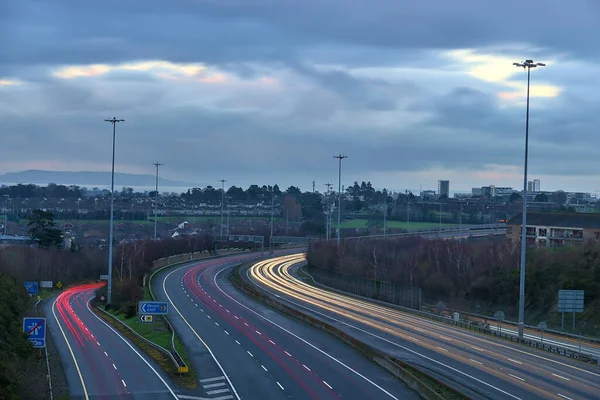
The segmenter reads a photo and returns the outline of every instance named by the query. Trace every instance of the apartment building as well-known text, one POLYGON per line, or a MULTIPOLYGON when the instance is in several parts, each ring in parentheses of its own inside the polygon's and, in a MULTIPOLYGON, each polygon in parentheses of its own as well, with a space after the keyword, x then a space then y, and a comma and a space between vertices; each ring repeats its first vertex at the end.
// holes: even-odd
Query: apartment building
MULTIPOLYGON (((582 244, 586 241, 600 241, 600 214, 568 213, 544 213, 528 212, 527 217, 526 236, 527 244, 532 246, 536 245, 549 247, 554 246, 575 245, 582 244)), ((506 233, 507 240, 510 242, 520 242, 521 236, 521 230, 522 214, 520 213, 512 218, 507 222, 506 233)))
POLYGON ((449 197, 450 193, 450 181, 448 180, 438 180, 438 193, 440 196, 445 195, 448 197, 449 197))

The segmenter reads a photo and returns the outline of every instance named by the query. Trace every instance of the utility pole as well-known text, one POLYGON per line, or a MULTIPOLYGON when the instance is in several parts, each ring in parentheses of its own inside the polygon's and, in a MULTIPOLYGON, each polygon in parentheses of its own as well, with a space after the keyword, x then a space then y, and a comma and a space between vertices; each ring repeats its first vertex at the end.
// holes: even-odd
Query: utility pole
POLYGON ((112 294, 112 284, 113 240, 114 209, 114 180, 115 156, 116 123, 126 121, 123 119, 117 119, 114 117, 111 119, 107 119, 103 120, 113 124, 112 156, 111 185, 110 208, 109 237, 108 269, 107 292, 107 306, 111 306, 112 294))
POLYGON ((224 188, 224 184, 226 181, 225 179, 221 179, 220 181, 222 184, 222 196, 221 213, 220 232, 220 236, 223 236, 223 227, 224 219, 223 221, 224 215, 224 194, 225 196, 224 188))
POLYGON ((315 180, 313 180, 312 183, 312 192, 315 193, 315 180))
POLYGON ((333 184, 329 183, 327 183, 323 184, 327 186, 326 199, 327 210, 326 217, 326 239, 329 240, 330 238, 330 225, 331 227, 330 220, 330 213, 331 209, 330 202, 331 193, 330 191, 333 184))
POLYGON ((273 233, 274 213, 274 190, 273 188, 271 189, 272 193, 271 212, 270 231, 270 241, 269 239, 270 255, 274 254, 273 253, 273 249, 272 242, 273 233))
POLYGON ((152 164, 156 166, 156 173, 155 198, 154 227, 154 240, 157 240, 157 218, 158 198, 158 188, 159 170, 159 166, 164 165, 156 161, 156 163, 152 164))
POLYGON ((387 223, 387 200, 384 204, 384 208, 383 223, 383 236, 386 237, 387 223))
POLYGON ((525 294, 526 253, 527 205, 527 184, 528 162, 528 147, 529 125, 530 91, 530 76, 531 68, 542 67, 546 65, 542 63, 534 63, 533 60, 525 60, 524 62, 518 63, 513 63, 513 65, 527 70, 527 87, 526 110, 525 145, 524 170, 523 181, 524 179, 523 191, 521 241, 520 275, 519 296, 519 306, 518 333, 519 339, 523 340, 524 330, 524 316, 525 294))
POLYGON ((409 191, 407 190, 405 191, 406 195, 407 211, 407 231, 409 226, 410 220, 410 204, 409 191))
POLYGON ((337 236, 337 245, 339 248, 340 244, 341 222, 342 193, 341 186, 341 182, 342 160, 348 157, 344 155, 340 154, 332 157, 339 159, 338 189, 338 213, 337 236))
POLYGON ((227 203, 227 218, 226 231, 226 235, 229 235, 229 230, 230 212, 230 205, 232 198, 229 196, 226 197, 227 203))

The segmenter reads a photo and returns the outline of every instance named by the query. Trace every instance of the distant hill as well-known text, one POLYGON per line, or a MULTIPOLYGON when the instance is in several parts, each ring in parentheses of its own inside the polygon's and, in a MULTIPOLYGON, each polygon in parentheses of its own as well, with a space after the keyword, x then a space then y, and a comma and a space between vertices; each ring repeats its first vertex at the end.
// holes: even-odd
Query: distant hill
MULTIPOLYGON (((0 183, 44 184, 53 183, 66 185, 67 184, 87 186, 95 186, 104 187, 111 184, 111 172, 81 171, 56 171, 34 170, 26 170, 28 171, 13 172, 0 175, 0 183)), ((132 174, 115 172, 115 187, 128 186, 148 186, 150 187, 155 185, 155 176, 150 174, 132 174)), ((160 186, 180 187, 193 187, 197 185, 184 182, 167 179, 160 177, 159 182, 160 186)))

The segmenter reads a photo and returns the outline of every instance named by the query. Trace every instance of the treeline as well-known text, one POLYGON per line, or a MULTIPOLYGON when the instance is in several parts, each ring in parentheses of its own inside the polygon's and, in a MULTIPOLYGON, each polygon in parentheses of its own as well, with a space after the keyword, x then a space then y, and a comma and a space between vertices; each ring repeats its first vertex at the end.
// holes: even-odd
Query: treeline
POLYGON ((24 398, 31 398, 31 388, 26 386, 24 379, 27 375, 29 366, 38 360, 34 360, 37 354, 23 333, 22 320, 29 306, 29 298, 23 286, 8 274, 0 272, 0 398, 8 400, 24 398))
MULTIPOLYGON (((429 240, 417 237, 410 238, 345 240, 338 250, 335 243, 322 242, 312 243, 308 250, 308 262, 316 266, 363 277, 419 287, 423 290, 423 301, 433 304, 440 300, 449 305, 469 307, 474 311, 477 304, 490 311, 502 308, 510 316, 516 316, 519 292, 519 263, 520 251, 515 245, 504 242, 484 241, 479 242, 443 240, 429 240)), ((585 289, 585 302, 591 309, 584 319, 589 320, 588 329, 600 330, 600 326, 591 326, 600 322, 598 313, 592 310, 600 304, 600 244, 588 244, 580 247, 548 248, 537 248, 528 250, 527 267, 526 305, 528 319, 527 323, 538 323, 543 316, 556 318, 555 308, 559 289, 585 289)))

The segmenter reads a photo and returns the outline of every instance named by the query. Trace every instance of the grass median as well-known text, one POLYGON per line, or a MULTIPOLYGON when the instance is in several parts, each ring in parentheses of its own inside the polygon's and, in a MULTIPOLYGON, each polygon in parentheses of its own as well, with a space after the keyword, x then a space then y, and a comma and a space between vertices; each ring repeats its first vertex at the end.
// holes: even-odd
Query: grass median
MULTIPOLYGON (((142 340, 121 324, 101 311, 97 311, 98 316, 107 322, 159 364, 163 369, 171 378, 176 385, 193 390, 197 385, 196 373, 191 364, 187 350, 180 340, 177 334, 175 334, 174 343, 176 349, 188 367, 188 372, 183 374, 179 374, 176 367, 170 357, 154 348, 142 340)), ((169 332, 161 316, 155 316, 153 323, 142 323, 137 315, 136 316, 128 317, 123 313, 118 310, 105 310, 113 316, 117 318, 138 334, 151 342, 168 350, 171 350, 171 332, 169 332)))

